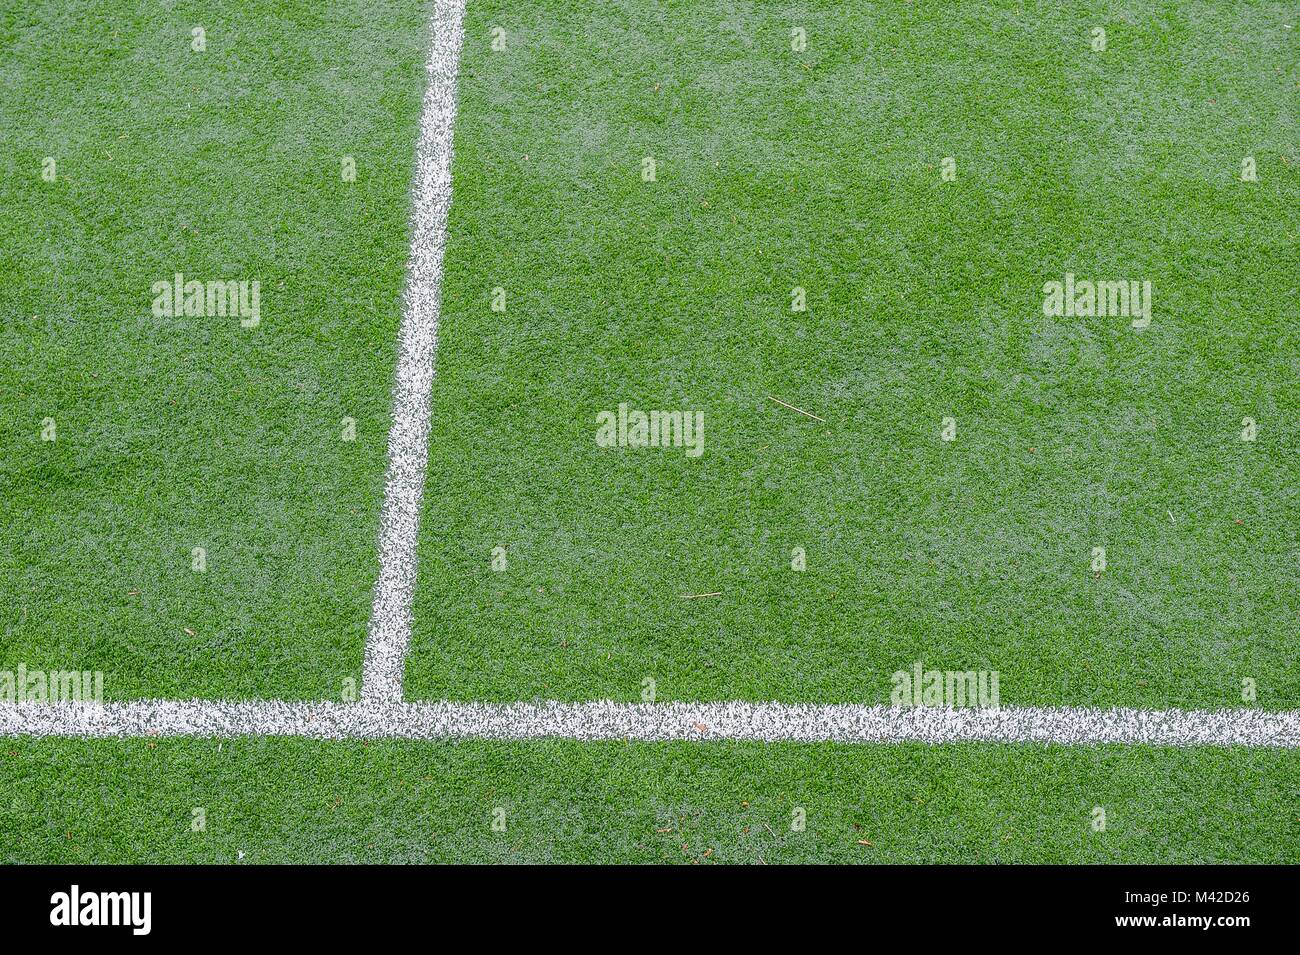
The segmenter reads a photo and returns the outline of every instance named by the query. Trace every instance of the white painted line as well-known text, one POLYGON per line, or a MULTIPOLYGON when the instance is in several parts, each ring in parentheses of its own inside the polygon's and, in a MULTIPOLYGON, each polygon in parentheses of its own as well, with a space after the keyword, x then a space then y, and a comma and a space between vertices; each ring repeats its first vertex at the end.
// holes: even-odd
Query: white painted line
POLYGON ((451 163, 456 102, 456 78, 463 33, 464 0, 437 0, 432 19, 432 42, 427 64, 427 88, 423 99, 412 196, 411 245, 399 338, 392 424, 389 435, 385 498, 378 532, 380 568, 364 654, 362 696, 369 701, 401 701, 405 662, 411 634, 413 594, 417 568, 417 538, 427 464, 432 381, 434 375, 442 272, 451 195, 451 163))
POLYGON ((517 740, 551 737, 577 740, 718 741, 885 743, 918 742, 933 744, 968 742, 1063 744, 1141 744, 1184 747, 1192 745, 1300 748, 1300 710, 1274 711, 1235 709, 1212 711, 1053 708, 951 709, 854 705, 799 705, 772 703, 629 704, 604 701, 581 703, 426 703, 240 702, 148 700, 113 704, 0 704, 0 736, 140 737, 151 736, 229 737, 242 735, 311 737, 325 739, 421 739, 474 738, 517 740))

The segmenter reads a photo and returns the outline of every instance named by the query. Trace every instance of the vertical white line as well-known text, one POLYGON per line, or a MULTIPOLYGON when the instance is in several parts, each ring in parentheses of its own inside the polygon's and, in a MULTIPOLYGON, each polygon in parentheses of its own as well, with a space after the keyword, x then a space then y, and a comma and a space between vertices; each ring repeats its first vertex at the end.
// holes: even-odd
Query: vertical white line
POLYGON ((442 273, 448 215, 451 202, 451 169, 458 61, 462 43, 465 0, 436 0, 431 25, 432 42, 427 64, 427 88, 423 100, 416 153, 411 222, 412 237, 399 339, 385 494, 378 543, 380 565, 364 657, 362 696, 368 701, 401 701, 405 662, 411 634, 413 594, 417 570, 417 537, 427 464, 431 390, 434 373, 442 273))

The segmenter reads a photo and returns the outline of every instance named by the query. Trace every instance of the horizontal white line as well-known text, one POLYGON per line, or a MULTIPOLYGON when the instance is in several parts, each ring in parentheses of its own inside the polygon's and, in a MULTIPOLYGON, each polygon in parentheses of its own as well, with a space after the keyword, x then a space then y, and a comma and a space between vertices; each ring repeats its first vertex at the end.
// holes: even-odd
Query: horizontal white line
POLYGON ((577 703, 356 702, 190 701, 146 700, 111 704, 0 704, 0 736, 91 737, 190 736, 196 737, 297 736, 327 739, 438 739, 445 738, 530 739, 550 737, 580 740, 724 740, 867 743, 920 742, 937 744, 969 741, 1098 744, 1196 745, 1300 748, 1300 710, 1268 711, 1239 708, 1211 711, 1011 707, 996 709, 900 708, 851 704, 813 705, 750 702, 634 704, 605 701, 577 703))

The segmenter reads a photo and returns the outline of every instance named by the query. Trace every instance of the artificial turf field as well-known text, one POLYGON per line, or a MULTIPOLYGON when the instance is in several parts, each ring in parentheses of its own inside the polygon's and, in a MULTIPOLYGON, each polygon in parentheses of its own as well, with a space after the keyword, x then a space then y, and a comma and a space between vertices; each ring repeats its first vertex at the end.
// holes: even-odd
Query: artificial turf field
MULTIPOLYGON (((1297 499, 1298 22, 1285 4, 1100 4, 1066 12, 1045 4, 469 3, 465 12, 431 434, 405 692, 410 700, 641 700, 649 678, 659 701, 889 702, 892 673, 913 666, 998 671, 1003 706, 1300 707, 1297 499), (1152 319, 1044 316, 1043 285, 1065 275, 1152 282, 1152 319), (595 418, 620 406, 702 412, 705 450, 600 448, 595 418)), ((337 699, 358 683, 372 594, 430 7, 413 2, 148 6, 105 1, 0 10, 0 155, 6 191, 0 246, 0 483, 0 668, 104 670, 106 699, 337 699), (149 288, 174 274, 261 280, 261 321, 151 315, 149 288)), ((0 857, 6 861, 904 861, 1298 861, 1300 769, 1294 750, 1100 746, 133 739, 41 740, 3 740, 0 857)))

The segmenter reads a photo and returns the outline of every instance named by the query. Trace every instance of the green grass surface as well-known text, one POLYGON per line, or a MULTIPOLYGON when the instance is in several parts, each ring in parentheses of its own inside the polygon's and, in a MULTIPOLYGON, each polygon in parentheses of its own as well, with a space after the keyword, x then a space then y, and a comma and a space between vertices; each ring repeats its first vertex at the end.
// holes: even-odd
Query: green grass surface
POLYGON ((665 700, 887 701, 892 671, 912 666, 999 670, 1004 704, 1240 706, 1242 678, 1256 678, 1262 707, 1300 704, 1295 466, 1297 389, 1297 44, 1294 17, 1282 4, 1112 4, 1066 13, 1056 4, 580 4, 471 2, 461 77, 446 285, 409 695, 466 699, 639 697, 646 676, 665 700), (1134 331, 1126 318, 1045 318, 1042 285, 1071 271, 1082 278, 1151 280, 1155 305, 1151 328, 1134 331), (618 407, 703 411, 706 451, 599 449, 595 416, 618 407), (769 394, 825 417, 824 425, 771 403, 769 394), (1243 156, 1255 156, 1260 182, 1239 181, 1243 156), (808 312, 790 312, 792 287, 807 289, 808 312), (1260 422, 1255 444, 1238 439, 1245 416, 1260 422), (1107 548, 1107 572, 1090 572, 1092 547, 1107 548), (790 51, 791 26, 807 29, 807 51, 790 51), (1090 50, 1090 28, 1107 28, 1108 50, 1090 50), (939 440, 944 416, 958 420, 957 441, 939 440), (791 548, 807 550, 807 572, 790 570, 791 548), (642 157, 656 158, 657 182, 641 181, 642 157), (941 182, 942 157, 956 158, 957 181, 941 182), (507 548, 508 570, 492 572, 492 548, 507 548), (487 43, 493 25, 508 31, 504 52, 487 43), (506 312, 489 308, 496 286, 507 290, 506 312))
POLYGON ((235 862, 242 851, 244 863, 305 862, 957 862, 1297 862, 1300 831, 1296 800, 1300 766, 1291 752, 1013 746, 875 747, 738 744, 508 743, 345 743, 292 740, 6 741, 0 757, 0 862, 235 862), (206 809, 206 831, 190 831, 195 807, 206 809), (1106 831, 1092 831, 1095 806, 1106 809, 1106 831), (807 815, 804 832, 791 831, 796 807, 807 815), (505 832, 491 829, 496 808, 504 809, 505 832))
POLYGON ((163 696, 338 698, 345 678, 357 679, 377 562, 375 550, 407 229, 413 134, 422 90, 427 14, 418 2, 252 3, 232 12, 197 3, 94 2, 15 4, 0 13, 0 167, 4 193, 0 254, 0 537, 0 668, 102 670, 108 698, 163 696), (244 330, 235 317, 154 318, 152 285, 177 273, 200 279, 259 280, 262 321, 244 330), (189 49, 195 24, 207 30, 206 52, 189 49), (190 569, 194 547, 206 548, 206 573, 190 569), (357 161, 356 182, 342 181, 342 157, 357 161), (40 178, 45 156, 56 158, 56 182, 40 178), (356 420, 356 442, 340 440, 346 416, 356 420), (55 419, 57 441, 40 440, 45 418, 55 419))
MULTIPOLYGON (((636 700, 648 675, 662 700, 885 701, 896 668, 998 669, 1003 704, 1239 706, 1242 677, 1257 679, 1261 708, 1300 706, 1297 498, 1297 17, 1282 3, 1103 3, 1075 13, 1036 3, 469 3, 461 74, 452 207, 408 698, 636 700), (1084 278, 1151 280, 1155 320, 1141 333, 1120 318, 1045 318, 1041 287, 1069 270, 1084 278), (618 405, 705 412, 705 454, 598 449, 595 415, 618 405), (768 402, 769 393, 825 417, 820 423, 768 402), (1244 155, 1257 158, 1260 182, 1237 180, 1244 155), (1243 416, 1259 421, 1258 442, 1237 440, 1243 416), (1089 572, 1091 547, 1107 547, 1107 572, 1089 572), (1088 49, 1094 24, 1109 31, 1104 54, 1088 49), (807 288, 808 312, 790 312, 792 287, 807 288), (958 419, 957 441, 938 440, 942 417, 958 419), (807 29, 808 50, 790 51, 791 26, 807 29), (657 182, 640 181, 642 157, 656 157, 657 182), (942 157, 957 159, 957 181, 940 181, 942 157), (790 570, 791 548, 807 549, 808 570, 790 570), (489 310, 495 286, 507 289, 506 313, 489 310)), ((370 602, 428 5, 418 1, 208 4, 76 0, 0 10, 0 668, 104 669, 107 696, 333 698, 358 671, 370 602), (149 286, 174 274, 261 281, 262 324, 249 330, 229 318, 154 319, 149 286), (209 49, 190 53, 190 28, 202 24, 209 49), (341 157, 357 158, 357 182, 340 181, 341 157), (192 547, 207 548, 207 573, 190 571, 192 547), (339 441, 344 416, 357 419, 357 441, 339 441), (57 182, 40 179, 43 157, 57 158, 57 182)), ((1003 745, 941 746, 8 739, 0 742, 0 862, 654 862, 1300 862, 1300 755, 1290 751, 1003 745)))

